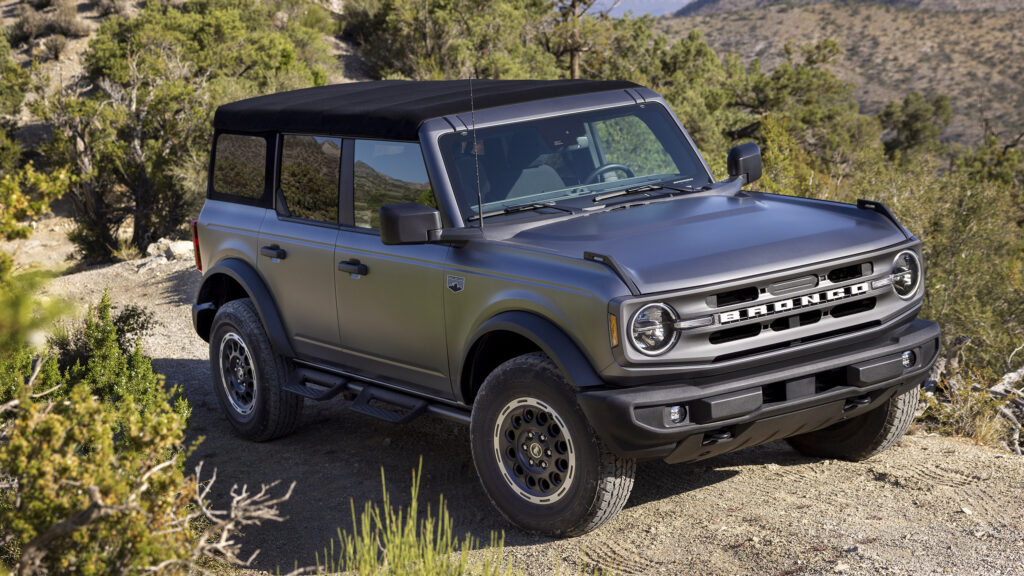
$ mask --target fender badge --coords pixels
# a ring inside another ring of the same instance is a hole
[[[447,285],[448,289],[454,293],[459,293],[464,289],[465,279],[462,277],[451,275],[447,275]]]

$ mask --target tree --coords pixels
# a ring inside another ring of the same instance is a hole
[[[584,54],[592,51],[601,43],[602,39],[615,31],[614,20],[607,15],[619,4],[617,0],[609,7],[594,14],[591,13],[598,0],[557,0],[555,4],[553,22],[550,33],[546,35],[546,49],[560,59],[568,55],[568,76],[573,79],[582,78],[582,58]]]
[[[890,135],[884,140],[886,153],[891,157],[917,150],[936,151],[940,145],[940,137],[951,120],[952,112],[948,96],[940,94],[924,96],[915,90],[905,96],[901,102],[891,102],[884,108],[879,117],[883,127]]]
[[[48,211],[50,202],[65,193],[71,181],[69,172],[62,168],[56,168],[49,174],[36,170],[31,163],[23,163],[21,148],[17,141],[8,134],[13,124],[7,118],[19,114],[31,80],[28,73],[13,60],[10,47],[4,37],[0,34],[0,237],[9,239],[28,236],[31,228],[23,223]]]
[[[373,66],[374,75],[380,78],[408,78],[413,80],[483,78],[552,78],[558,75],[555,58],[544,50],[539,40],[544,21],[549,15],[549,5],[543,0],[385,0],[381,2],[363,0],[346,7],[347,33],[356,38]]]
[[[261,93],[308,86],[326,81],[327,47],[319,38],[325,23],[314,10],[294,1],[234,0],[202,0],[177,7],[151,3],[134,19],[110,18],[103,23],[84,56],[87,77],[71,89],[39,101],[35,110],[58,129],[48,152],[71,167],[76,178],[71,191],[79,215],[73,237],[85,262],[107,262],[117,245],[118,231],[126,225],[132,225],[131,243],[141,251],[152,241],[173,234],[196,209],[206,187],[203,175],[208,152],[212,114],[217,104]]]

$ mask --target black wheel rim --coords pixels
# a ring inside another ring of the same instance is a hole
[[[493,440],[494,454],[501,474],[510,487],[523,499],[536,504],[551,504],[564,497],[572,485],[576,471],[575,446],[563,419],[549,405],[539,400],[527,397],[514,400],[506,405],[499,414],[495,424]]]
[[[239,416],[246,417],[250,415],[255,407],[257,392],[257,376],[252,356],[243,339],[237,333],[229,332],[222,337],[220,345],[220,368],[222,387],[226,398],[231,407]]]

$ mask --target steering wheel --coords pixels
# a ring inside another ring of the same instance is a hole
[[[584,184],[590,184],[596,182],[598,177],[608,172],[621,171],[625,173],[628,178],[632,178],[636,175],[629,167],[624,164],[618,163],[608,163],[598,167],[585,179]]]

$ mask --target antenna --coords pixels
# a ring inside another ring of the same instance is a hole
[[[475,120],[475,111],[473,91],[473,75],[471,74],[469,78],[469,93],[471,113],[472,149],[475,167],[476,189],[478,204],[478,217],[479,227],[482,232],[483,225],[482,195],[480,181],[479,154],[478,153]]]

